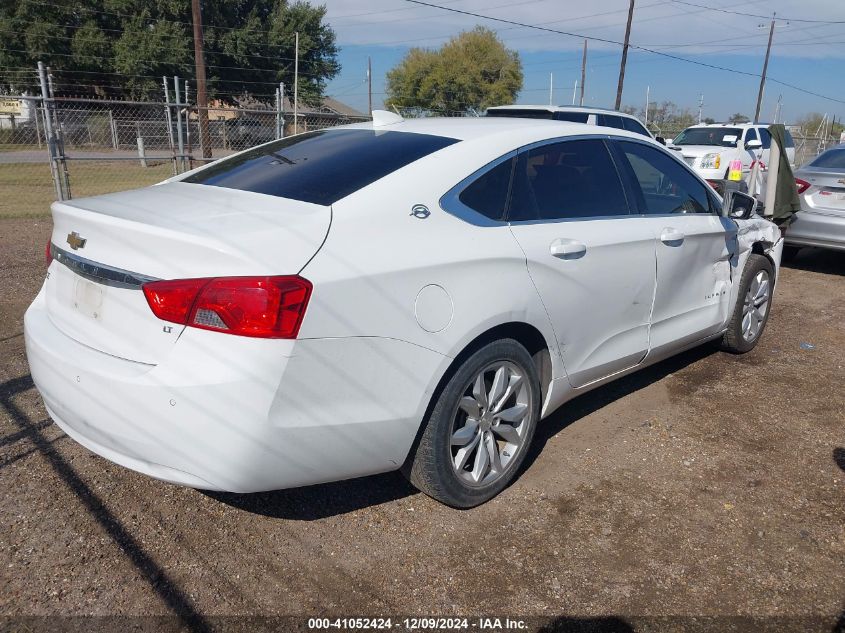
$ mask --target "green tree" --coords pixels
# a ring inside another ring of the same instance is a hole
[[[736,113],[730,116],[727,122],[735,124],[741,124],[750,122],[750,118],[740,113]]]
[[[40,91],[34,68],[39,60],[52,68],[58,95],[93,94],[132,98],[161,97],[161,77],[177,75],[192,80],[194,72],[191,2],[176,0],[90,0],[81,5],[73,0],[56,0],[52,2],[3,2],[0,7],[0,92]],[[210,97],[229,99],[244,94],[272,97],[279,82],[284,82],[292,93],[294,75],[295,31],[300,33],[299,96],[304,103],[317,103],[324,94],[326,83],[340,71],[334,31],[324,22],[326,9],[303,1],[273,0],[203,0],[204,44]]]
[[[454,37],[439,50],[411,49],[402,61],[387,74],[387,106],[455,113],[479,110],[492,106],[512,103],[522,86],[523,76],[521,61],[517,52],[507,49],[492,30],[477,26],[473,31],[464,32]]]

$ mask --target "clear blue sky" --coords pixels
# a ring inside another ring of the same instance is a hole
[[[688,0],[701,8],[675,0],[637,0],[630,42],[700,62],[760,74],[770,22],[766,19],[723,12],[727,10],[766,16],[774,10],[785,17],[821,22],[777,21],[768,76],[845,102],[845,0],[763,1]],[[497,31],[508,47],[520,52],[526,78],[517,103],[549,103],[549,73],[554,73],[554,103],[571,103],[574,81],[580,78],[581,40],[414,5],[401,0],[326,0],[329,22],[337,32],[343,71],[329,86],[329,94],[364,112],[367,107],[366,71],[367,57],[372,56],[374,103],[378,108],[384,96],[384,74],[399,62],[411,46],[437,47],[455,34],[481,23]],[[622,104],[643,107],[649,86],[651,103],[668,100],[697,111],[700,93],[705,94],[703,114],[721,121],[737,111],[752,116],[760,80],[631,50],[626,75]],[[592,0],[589,4],[548,0],[513,0],[507,5],[501,0],[431,0],[437,4],[486,15],[613,40],[623,40],[628,0]],[[590,41],[585,103],[612,107],[615,97],[621,47]],[[782,114],[789,120],[814,111],[843,117],[845,105],[768,81],[760,119],[771,120],[779,95],[783,97]]]

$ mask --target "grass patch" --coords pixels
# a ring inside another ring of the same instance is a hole
[[[72,197],[78,198],[142,187],[157,183],[172,175],[170,163],[151,163],[146,169],[134,161],[67,161]],[[13,163],[0,165],[0,218],[48,217],[51,203],[56,200],[56,192],[51,176],[49,163]]]

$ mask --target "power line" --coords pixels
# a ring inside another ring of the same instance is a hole
[[[623,42],[610,39],[564,31],[538,25],[534,25],[506,19],[493,17],[450,7],[446,7],[418,0],[403,0],[407,2],[437,8],[447,11],[479,18],[562,35],[622,46]],[[670,59],[726,72],[759,78],[761,74],[726,67],[687,58],[638,45],[630,44],[630,48],[639,50]],[[835,98],[813,92],[769,77],[769,80],[805,93],[835,102],[845,104],[845,100]]]
[[[756,14],[703,5],[683,0],[668,0],[671,2],[723,13],[763,19],[771,19],[772,15],[766,15]],[[777,19],[789,22],[818,23],[827,24],[845,24],[845,20],[817,20],[802,18],[792,18],[780,17]]]

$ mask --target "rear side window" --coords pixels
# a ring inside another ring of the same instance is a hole
[[[650,135],[644,126],[640,123],[634,119],[625,117],[621,117],[623,123],[624,129],[650,138]]]
[[[589,114],[585,112],[555,112],[554,117],[555,120],[572,122],[583,123],[588,123]]]
[[[698,213],[712,213],[711,200],[706,187],[683,165],[663,151],[640,143],[624,141],[618,141],[618,145],[627,160],[642,194],[639,202],[645,214]]]
[[[509,220],[545,220],[615,216],[627,216],[629,211],[622,184],[610,154],[604,142],[597,139],[585,139],[548,144],[520,153],[516,163],[509,214]]]
[[[230,158],[221,160],[186,178],[183,182],[216,186],[270,195],[323,205],[328,205],[425,156],[458,142],[455,138],[405,132],[348,129],[344,130],[325,130],[294,136],[257,147]]]
[[[625,129],[623,123],[622,117],[613,115],[599,114],[597,117],[597,123],[599,126],[603,126],[615,128],[620,129]]]
[[[472,209],[493,220],[503,220],[510,184],[514,158],[505,161],[487,171],[464,189],[458,197],[461,202]]]
[[[507,109],[495,110],[491,109],[486,112],[486,117],[515,118],[550,119],[554,118],[552,112],[548,110],[532,109]]]

